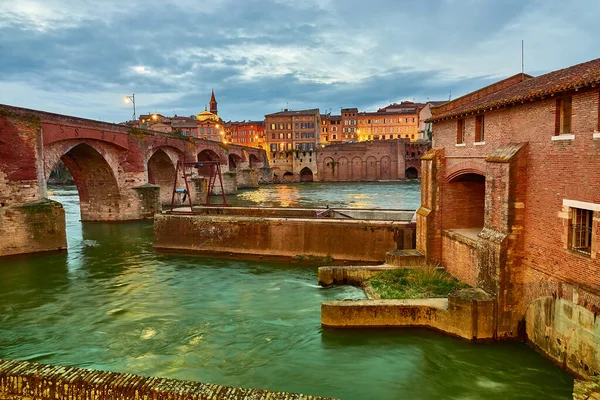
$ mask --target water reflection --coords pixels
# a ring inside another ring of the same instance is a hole
[[[353,399],[385,399],[404,398],[427,399],[569,399],[573,379],[539,355],[520,343],[479,345],[422,330],[328,330],[320,327],[320,303],[325,300],[365,298],[361,290],[351,287],[321,288],[316,285],[316,268],[284,263],[251,262],[154,253],[151,246],[152,223],[110,224],[81,224],[77,221],[78,205],[71,201],[71,194],[58,194],[55,198],[63,203],[67,212],[69,253],[41,255],[3,260],[0,265],[0,358],[30,359],[44,362],[201,381],[234,386],[255,387]],[[359,194],[343,185],[336,187],[337,202],[361,201],[395,205],[399,194],[391,190],[387,195],[375,196],[367,190]],[[267,197],[274,202],[309,202],[305,189],[314,192],[317,199],[335,199],[330,189],[317,190],[312,186],[297,185],[297,191],[282,190],[296,200],[277,200],[275,187]]]
[[[246,206],[299,207],[338,207],[371,208],[404,209],[416,210],[420,204],[420,183],[412,181],[405,182],[367,183],[346,183],[342,184],[320,183],[309,183],[262,186],[258,189],[254,189],[243,191],[234,196],[228,196],[228,202],[233,205]]]

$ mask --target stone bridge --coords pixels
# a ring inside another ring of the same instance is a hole
[[[177,160],[189,162],[212,160],[219,161],[223,174],[226,192],[235,192],[237,188],[257,186],[259,180],[269,181],[272,175],[265,152],[261,149],[225,144],[168,133],[155,132],[104,122],[8,106],[0,104],[0,237],[6,238],[0,245],[0,255],[65,248],[64,215],[62,207],[46,200],[47,180],[60,159],[71,173],[79,192],[81,208],[81,220],[86,221],[123,221],[150,218],[161,209],[161,205],[170,202]],[[201,196],[192,196],[199,203]]]

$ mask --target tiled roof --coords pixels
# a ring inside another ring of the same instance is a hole
[[[429,120],[434,121],[455,117],[469,113],[478,112],[491,108],[505,107],[522,101],[533,100],[546,96],[593,85],[600,84],[600,58],[591,61],[579,64],[563,69],[555,71],[536,77],[526,79],[507,88],[466,103],[454,108],[450,108],[451,102],[443,106],[441,112],[436,113],[433,109],[434,116]],[[464,97],[452,101],[457,102]]]
[[[319,109],[309,109],[307,110],[286,110],[279,112],[274,113],[265,115],[266,116],[289,116],[302,115],[306,115],[319,114]]]
[[[439,106],[448,102],[448,100],[444,100],[442,101],[430,101],[426,102],[429,103],[433,106],[435,107]]]

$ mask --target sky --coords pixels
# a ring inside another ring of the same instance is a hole
[[[191,115],[205,110],[213,88],[219,105],[219,115],[225,120],[262,120],[265,114],[288,109],[320,108],[322,112],[339,113],[341,107],[356,107],[361,111],[373,111],[392,102],[452,99],[521,71],[521,39],[525,44],[525,73],[537,75],[600,57],[600,42],[597,29],[600,0],[383,0],[127,0],[0,0],[0,103],[119,123],[132,118],[132,105],[123,101],[125,95],[135,94],[137,113]]]

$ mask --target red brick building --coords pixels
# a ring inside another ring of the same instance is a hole
[[[418,213],[417,248],[433,263],[440,263],[454,276],[495,296],[497,303],[496,323],[498,337],[512,337],[526,333],[529,340],[554,359],[581,374],[600,373],[600,354],[597,347],[600,336],[600,324],[596,318],[600,306],[600,59],[536,77],[519,74],[432,109],[433,137],[432,149],[422,159],[422,203]]]
[[[227,143],[237,144],[259,148],[265,148],[264,144],[265,140],[265,128],[264,121],[241,121],[237,122],[229,122],[225,124],[226,137]]]

